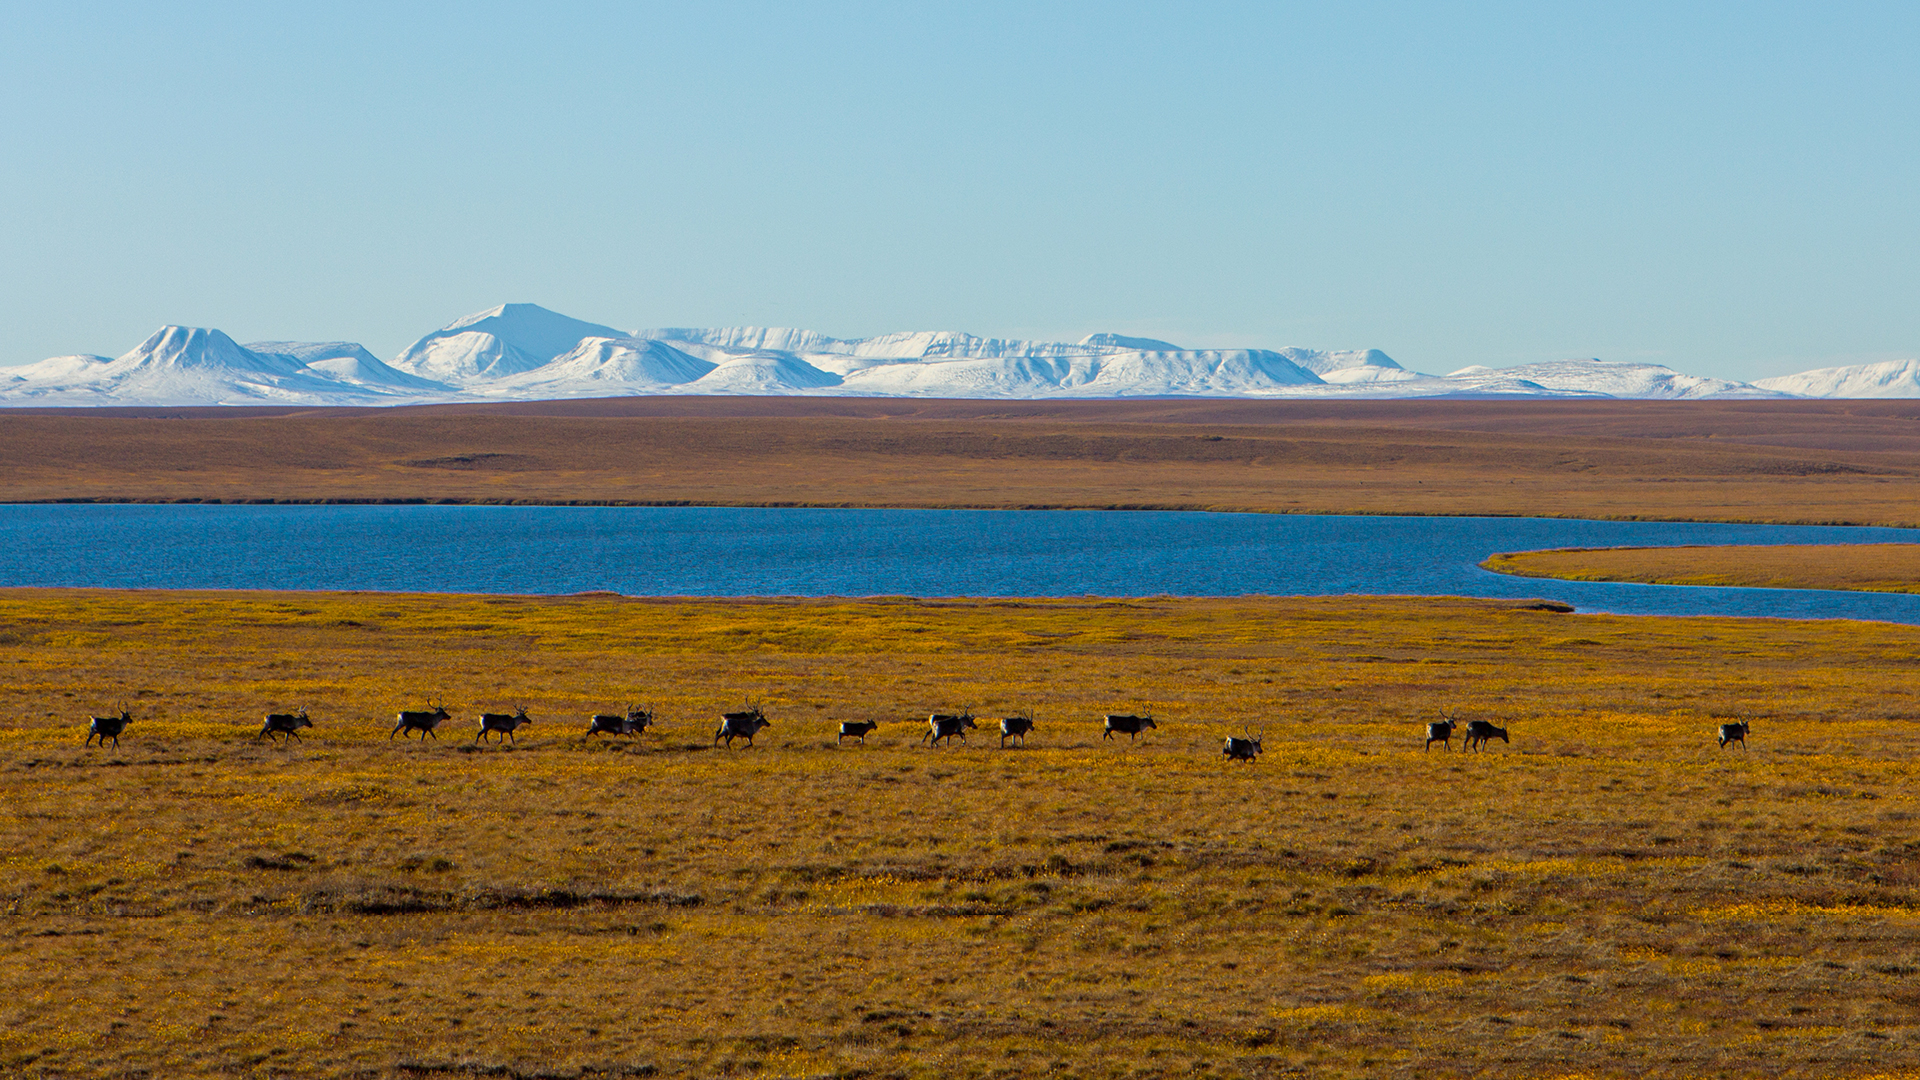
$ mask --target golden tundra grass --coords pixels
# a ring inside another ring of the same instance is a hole
[[[0,592],[0,945],[0,1076],[859,1076],[1877,1076],[1920,1070],[1920,843],[1915,840],[1920,628],[1861,623],[1643,619],[1559,614],[1489,601],[1354,599],[939,601],[720,601],[36,590]],[[1034,708],[1032,749],[1001,752],[987,726],[954,749],[920,748],[914,716],[970,704],[985,717]],[[1421,752],[1421,724],[1443,707],[1505,724],[1513,739],[1482,754]],[[710,749],[715,714],[751,696],[775,721],[753,750]],[[651,700],[661,725],[633,741],[582,740],[586,713]],[[392,713],[441,691],[456,716],[433,742],[388,741]],[[472,714],[520,705],[537,719],[513,747],[473,747]],[[127,698],[135,718],[117,750],[83,749],[84,717]],[[290,747],[255,740],[261,713],[306,705],[316,726]],[[1151,707],[1162,724],[1135,745],[1100,740],[1098,715]],[[1264,726],[1267,754],[1251,768],[1221,762],[1220,735]],[[1750,751],[1715,749],[1714,725],[1751,720]],[[867,747],[834,745],[834,723],[879,718]]]
[[[1524,576],[1593,581],[1633,582],[1680,585],[1829,589],[1889,592],[1920,592],[1920,544],[1864,544],[1854,545],[1704,546],[1639,548],[1565,549],[1496,554],[1480,565],[1490,570]]]

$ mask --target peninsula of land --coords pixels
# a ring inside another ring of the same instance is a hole
[[[1699,586],[1815,589],[1911,593],[1920,592],[1920,544],[1861,544],[1857,545],[1748,545],[1566,549],[1496,554],[1480,564],[1488,570],[1522,576],[1570,580]]]

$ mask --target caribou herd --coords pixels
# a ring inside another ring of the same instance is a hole
[[[740,710],[723,712],[711,743],[732,750],[736,741],[751,750],[756,735],[773,725],[758,702],[749,702]],[[589,716],[583,739],[599,736],[620,736],[630,740],[654,724],[654,708],[628,704],[624,713],[596,713]],[[965,745],[968,731],[980,728],[970,706],[957,713],[932,713],[916,744],[950,748],[956,738]],[[437,727],[453,718],[443,703],[429,696],[426,710],[400,710],[388,739],[419,733],[421,743],[438,738]],[[534,722],[523,705],[511,713],[478,713],[474,742],[515,742],[515,731]],[[296,713],[268,713],[256,738],[289,743],[300,738],[299,729],[314,727],[305,705]],[[86,745],[119,746],[119,737],[134,720],[124,701],[118,715],[90,716]],[[1115,733],[1126,734],[1130,743],[1137,743],[1142,732],[1158,728],[1150,709],[1145,715],[1106,714],[1102,723],[1102,740],[1113,740]],[[1031,707],[998,720],[1000,749],[1024,749],[1028,735],[1037,730]],[[1224,760],[1252,765],[1263,752],[1263,732],[1248,730],[1239,736],[1225,735],[1222,753]],[[1507,729],[1478,719],[1465,721],[1465,749],[1480,753],[1494,740],[1512,745]],[[1440,710],[1440,719],[1425,723],[1424,751],[1436,744],[1451,752],[1453,735],[1463,724],[1454,711]],[[861,744],[881,726],[879,720],[839,721],[836,744],[852,739]],[[1739,721],[1718,725],[1717,740],[1721,750],[1735,743],[1746,751],[1750,722]]]

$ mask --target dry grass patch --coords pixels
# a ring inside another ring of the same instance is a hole
[[[1920,593],[1920,544],[1863,544],[1859,545],[1749,545],[1567,549],[1495,554],[1480,565],[1485,569],[1522,576],[1578,580],[1702,586],[1819,589]]]
[[[1920,849],[1914,840],[1920,629],[1885,624],[1583,617],[1467,600],[719,601],[35,590],[0,593],[0,951],[0,1074],[32,1076],[1443,1076],[1869,1076],[1920,1062]],[[1000,752],[984,730],[951,751],[919,748],[913,716],[972,702],[983,716],[1036,708],[1032,750]],[[1480,755],[1421,753],[1419,727],[1441,704],[1506,724],[1514,741]],[[716,712],[757,696],[775,723],[752,752],[710,749]],[[656,704],[661,726],[633,741],[582,738],[586,714],[637,699]],[[388,741],[392,712],[441,690],[456,716],[435,742]],[[512,701],[536,717],[514,748],[473,748],[471,715]],[[85,715],[126,696],[136,717],[118,751],[81,748]],[[1162,724],[1134,746],[1101,741],[1098,714],[1152,705]],[[317,725],[288,747],[255,740],[261,713],[307,703]],[[1219,734],[1265,723],[1267,754],[1251,769],[1221,763]],[[1730,716],[1752,720],[1751,752],[1714,749],[1712,727]],[[834,745],[836,721],[881,719],[867,748]]]

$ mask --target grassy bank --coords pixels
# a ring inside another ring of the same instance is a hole
[[[1817,589],[1920,593],[1920,544],[1867,544],[1851,545],[1698,546],[1641,548],[1567,549],[1495,554],[1480,565],[1489,570],[1522,576],[1571,580],[1706,586]]]
[[[1920,629],[1890,625],[1583,616],[1463,600],[721,601],[15,590],[0,596],[0,1073],[33,1076],[1274,1076],[1870,1076],[1920,1062],[1920,883],[1914,835]],[[1032,749],[1001,752],[985,730],[950,751],[920,748],[914,715],[971,704],[984,716],[1036,711]],[[1421,751],[1421,724],[1442,707],[1505,724],[1513,740],[1478,755]],[[710,748],[715,714],[752,696],[775,722],[752,751]],[[660,727],[633,741],[582,740],[586,712],[653,701]],[[425,744],[387,740],[393,712],[440,691],[458,719]],[[537,719],[512,748],[474,748],[469,716],[519,704]],[[117,750],[83,749],[84,717],[126,698],[135,719]],[[289,747],[256,740],[260,713],[306,705],[317,725]],[[1151,706],[1162,725],[1134,745],[1101,740],[1099,714]],[[1220,761],[1219,735],[1264,726],[1267,754],[1251,769]],[[1751,719],[1750,752],[1714,748],[1714,724]],[[881,719],[866,748],[834,744],[836,721]]]

